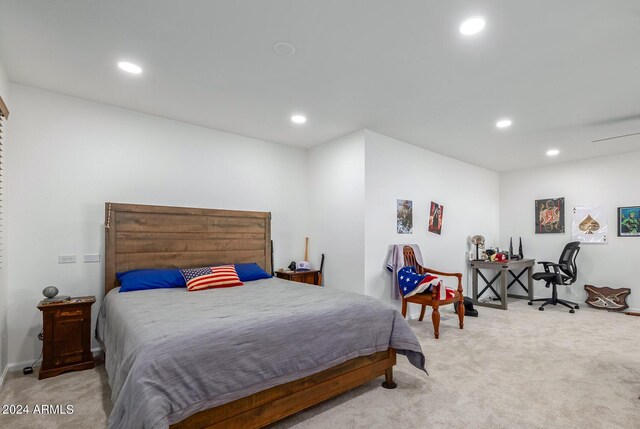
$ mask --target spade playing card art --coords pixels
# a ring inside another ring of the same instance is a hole
[[[573,208],[572,229],[572,237],[574,241],[579,241],[585,243],[598,243],[602,244],[607,243],[608,225],[605,208],[601,205],[594,206],[577,206]]]
[[[564,198],[550,198],[552,199],[535,200],[535,220],[536,218],[535,231],[536,234],[540,234],[565,233],[565,203]]]

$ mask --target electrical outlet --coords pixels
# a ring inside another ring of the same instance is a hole
[[[100,262],[100,254],[85,254],[83,257],[83,262],[85,263]]]
[[[59,264],[63,264],[76,263],[76,255],[59,255],[58,258],[58,262]]]

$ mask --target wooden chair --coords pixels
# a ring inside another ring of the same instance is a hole
[[[453,277],[457,277],[458,281],[458,286],[453,298],[447,299],[438,299],[438,293],[437,288],[433,287],[431,292],[420,293],[407,298],[402,297],[402,316],[406,317],[408,303],[414,303],[422,305],[419,321],[423,321],[427,305],[433,308],[432,316],[435,338],[439,339],[439,332],[440,318],[439,307],[443,305],[452,304],[457,301],[459,302],[458,309],[459,327],[463,330],[464,322],[464,315],[465,311],[464,300],[462,285],[462,273],[447,273],[423,267],[418,264],[413,249],[408,246],[403,247],[404,262],[405,266],[415,266],[417,272],[420,274],[430,273],[438,276]]]

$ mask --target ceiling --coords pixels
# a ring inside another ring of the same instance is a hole
[[[229,132],[300,147],[310,147],[359,129],[366,128],[470,163],[502,171],[640,150],[640,136],[593,143],[594,139],[640,132],[640,2],[636,0],[443,1],[439,0],[226,0],[222,1],[192,0],[65,0],[0,0],[0,58],[11,81]],[[480,35],[464,37],[457,31],[462,20],[473,15],[485,16],[488,26]],[[122,58],[139,64],[145,69],[141,76],[126,75],[115,66]],[[293,56],[277,56],[272,47],[282,40],[294,44],[298,52]],[[309,117],[305,126],[291,124],[290,115],[301,111]],[[499,131],[494,123],[503,117],[513,118],[513,127]],[[561,154],[553,159],[544,155],[548,148],[559,148]]]

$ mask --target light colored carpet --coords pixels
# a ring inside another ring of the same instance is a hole
[[[433,339],[431,322],[410,321],[427,354],[430,377],[409,366],[404,356],[399,356],[395,373],[398,389],[383,390],[377,380],[275,424],[271,428],[448,428],[640,428],[640,318],[582,308],[573,315],[561,307],[552,307],[542,312],[520,300],[511,300],[508,311],[478,307],[480,318],[467,318],[464,331],[457,330],[457,319],[450,309],[444,308],[440,340]],[[109,390],[103,366],[93,370],[67,374],[41,381],[34,376],[13,375],[7,381],[0,398],[0,404],[73,404],[75,413],[70,416],[0,416],[0,426],[9,428],[71,428],[104,427],[110,409]]]
[[[0,394],[0,404],[29,405],[29,414],[15,415],[0,415],[0,428],[23,429],[49,429],[66,428],[70,429],[103,428],[107,425],[108,414],[111,412],[112,406],[106,372],[102,362],[96,362],[97,366],[93,369],[84,371],[67,373],[51,378],[39,381],[37,377],[37,368],[33,374],[25,376],[20,373],[10,373],[5,383],[3,390]],[[34,414],[35,405],[54,405],[73,406],[73,413],[64,415],[46,414]]]

